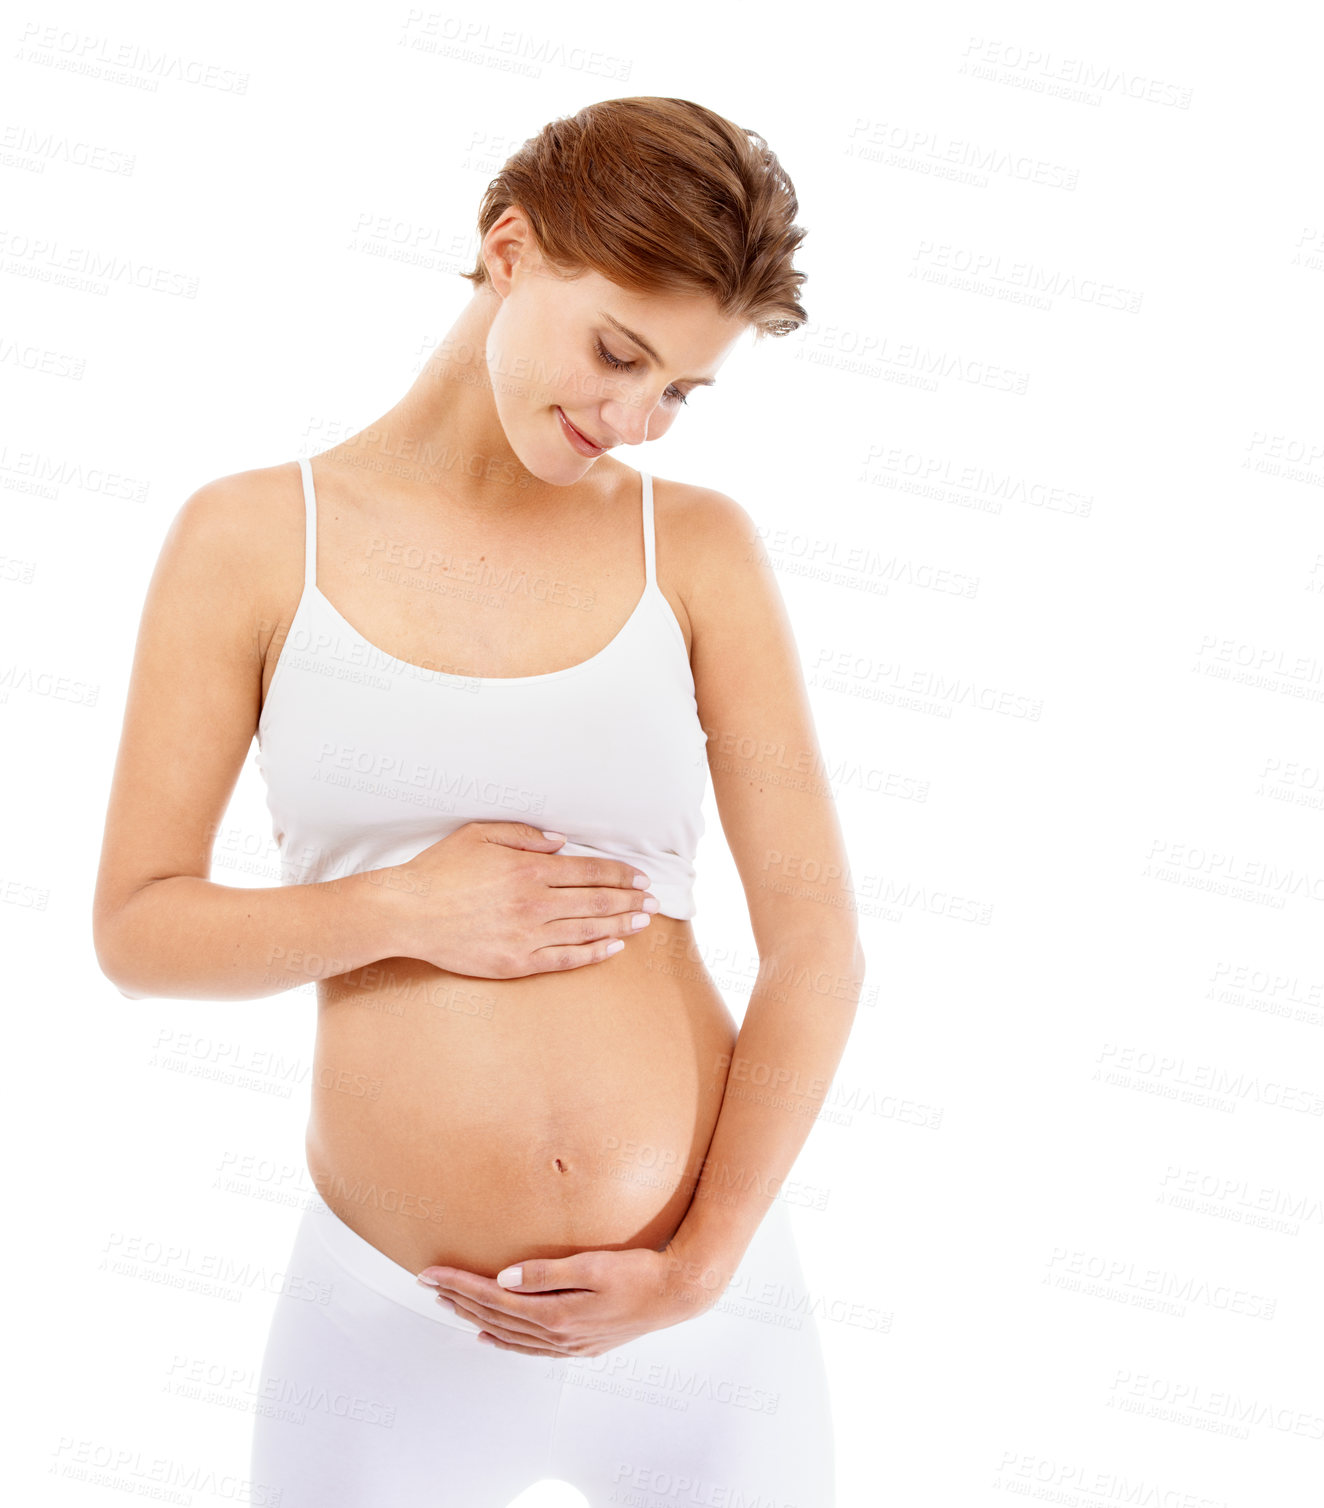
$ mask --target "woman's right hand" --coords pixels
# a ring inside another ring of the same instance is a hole
[[[620,949],[658,907],[657,899],[636,884],[637,868],[627,863],[597,856],[558,855],[564,841],[549,839],[538,828],[519,822],[476,821],[464,825],[404,863],[386,868],[381,879],[394,898],[393,955],[417,958],[452,973],[499,980],[574,968],[604,960]]]

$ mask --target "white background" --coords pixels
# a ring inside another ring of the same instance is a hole
[[[834,1384],[842,1505],[995,1508],[1023,1496],[1082,1505],[1306,1505],[1321,1474],[1320,1312],[1324,857],[1323,424],[1317,368],[1324,265],[1317,51],[1284,7],[1232,17],[1131,3],[1084,14],[1046,5],[802,9],[538,7],[20,5],[4,20],[0,168],[0,690],[6,797],[0,862],[10,1123],[6,1309],[29,1330],[5,1474],[23,1503],[124,1502],[161,1458],[202,1482],[177,1502],[242,1502],[252,1382],[275,1295],[256,1282],[217,1299],[177,1285],[218,1260],[278,1271],[308,1189],[301,1153],[314,1006],[309,990],[251,1002],[125,1001],[95,966],[89,904],[142,596],[167,527],[185,497],[212,478],[317,452],[391,406],[466,299],[480,193],[508,153],[551,118],[620,94],[691,97],[766,136],[800,193],[807,330],[740,349],[659,446],[629,463],[728,492],[760,523],[793,619],[853,866],[870,977],[848,1053],[794,1175],[825,1206],[792,1211]],[[741,893],[710,801],[695,930],[737,1014],[754,965]],[[213,879],[237,885],[277,882],[261,783],[250,759],[228,815]],[[102,1260],[131,1240],[158,1254],[117,1273]],[[193,1398],[179,1384],[193,1367],[226,1380]],[[522,1505],[583,1503],[568,1488],[542,1487]],[[77,1476],[118,1457],[120,1486]],[[232,1070],[266,1052],[277,1066],[245,1080]]]

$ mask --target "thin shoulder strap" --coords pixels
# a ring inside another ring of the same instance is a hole
[[[646,573],[646,586],[655,585],[655,529],[652,478],[650,473],[644,472],[642,476],[643,484],[643,521]]]
[[[316,587],[317,521],[317,512],[311,464],[307,458],[300,458],[306,516],[305,531],[305,589]]]

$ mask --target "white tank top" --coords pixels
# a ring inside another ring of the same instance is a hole
[[[608,645],[582,663],[542,675],[498,678],[457,676],[398,660],[362,638],[316,585],[316,502],[310,463],[300,459],[306,511],[305,584],[259,718],[257,763],[266,783],[283,884],[313,883],[404,862],[471,820],[518,821],[568,836],[558,854],[602,854],[632,864],[648,875],[662,915],[692,918],[695,855],[704,826],[701,808],[707,784],[706,735],[699,721],[691,667],[679,623],[656,581],[652,477],[641,473],[646,584],[634,612]]]

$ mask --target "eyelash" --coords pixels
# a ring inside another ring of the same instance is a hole
[[[595,339],[597,352],[601,360],[608,366],[622,370],[630,370],[635,363],[623,361],[611,355],[602,344],[601,339]],[[674,395],[672,401],[684,404],[688,401],[686,397],[673,387],[668,389],[668,393]]]

